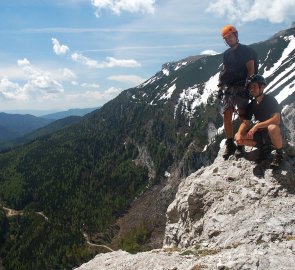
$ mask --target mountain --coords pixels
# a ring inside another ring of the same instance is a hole
[[[54,121],[47,125],[23,136],[12,140],[10,139],[12,136],[6,138],[3,143],[0,143],[0,150],[3,151],[8,151],[8,149],[12,149],[13,148],[30,142],[38,138],[39,137],[46,136],[57,131],[79,123],[81,121],[82,117],[76,116],[70,116],[59,120]]]
[[[0,213],[0,227],[1,235],[0,256],[5,269],[70,269],[86,261],[99,252],[105,252],[105,245],[115,249],[119,248],[132,252],[144,251],[162,247],[166,225],[166,209],[174,201],[179,185],[185,177],[205,166],[209,166],[216,158],[222,138],[222,117],[219,111],[219,103],[215,95],[223,55],[204,55],[162,65],[162,69],[151,78],[137,87],[125,90],[116,98],[106,104],[101,108],[85,116],[78,124],[37,139],[25,146],[0,155],[0,201],[3,206],[21,211],[10,217],[8,211]],[[260,60],[260,73],[265,75],[268,83],[267,92],[276,97],[285,110],[289,110],[291,104],[295,103],[294,85],[295,29],[291,28],[277,34],[266,41],[251,45],[258,53]]]
[[[19,133],[8,128],[4,126],[0,125],[0,142],[2,141],[6,141],[12,138],[18,137],[19,135]]]
[[[2,142],[17,138],[23,136],[24,134],[29,133],[48,124],[52,122],[52,120],[36,117],[31,115],[9,114],[4,113],[0,113],[0,142]]]
[[[72,109],[65,111],[53,113],[51,114],[43,115],[42,118],[57,120],[67,117],[72,116],[79,116],[81,117],[99,108],[100,107],[97,107],[95,108],[76,109]]]
[[[59,130],[70,126],[79,122],[81,117],[93,111],[98,108],[87,108],[85,109],[71,109],[67,111],[54,113],[46,115],[40,117],[36,117],[31,115],[22,115],[18,114],[14,115],[2,113],[2,118],[0,115],[0,123],[3,123],[4,127],[0,124],[0,150],[7,150],[25,143],[27,143],[37,138],[38,137],[47,135]]]

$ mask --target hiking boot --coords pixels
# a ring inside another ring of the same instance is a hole
[[[238,158],[243,157],[245,153],[245,147],[243,145],[239,145],[236,147],[235,156]]]
[[[282,149],[277,149],[275,153],[272,161],[270,165],[270,167],[274,169],[278,168],[281,164],[283,160],[283,153]]]
[[[262,145],[258,147],[259,153],[258,151],[257,163],[259,163],[263,161],[264,160],[266,160],[272,151],[272,146],[268,144],[264,145]]]
[[[230,156],[234,154],[236,150],[236,146],[233,140],[234,139],[227,139],[225,143],[226,147],[226,148],[222,156],[223,156],[224,159],[228,159]]]

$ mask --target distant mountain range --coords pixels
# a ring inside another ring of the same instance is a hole
[[[89,248],[86,238],[96,243],[109,245],[116,250],[120,248],[132,252],[142,251],[162,246],[165,228],[167,207],[174,199],[179,184],[184,177],[202,167],[211,164],[217,154],[222,136],[216,131],[222,127],[222,116],[219,111],[219,102],[216,97],[218,78],[222,61],[222,54],[193,57],[171,63],[164,64],[161,71],[139,86],[126,90],[99,109],[85,116],[77,124],[37,138],[24,146],[5,153],[0,153],[0,203],[7,207],[24,211],[23,215],[16,218],[7,218],[0,210],[0,243],[0,256],[6,269],[72,269],[102,250]],[[286,108],[295,102],[295,28],[290,28],[275,35],[268,40],[250,45],[257,51],[259,58],[259,73],[265,76],[268,84],[266,91],[277,99],[282,106]],[[42,211],[47,219],[35,214]]]
[[[94,108],[76,109],[70,109],[66,111],[58,112],[50,114],[40,116],[43,118],[56,120],[64,118],[70,116],[81,116],[81,117],[99,108],[100,107],[96,107]]]
[[[31,115],[9,114],[4,113],[0,113],[0,142],[2,142],[20,137],[35,130],[44,126],[52,122],[53,120],[37,117]]]
[[[50,135],[50,134],[78,123],[81,121],[82,117],[78,116],[71,116],[61,119],[55,121],[53,119],[52,122],[30,133],[27,133],[21,136],[18,135],[13,137],[14,134],[6,137],[2,142],[0,140],[0,151],[3,150],[7,151],[8,150],[13,148],[17,146],[20,146],[36,139],[39,137],[42,137]],[[5,133],[7,134],[9,135],[9,133]]]
[[[28,142],[30,138],[32,139],[37,137],[37,136],[49,134],[53,132],[73,124],[77,123],[78,119],[83,116],[97,109],[98,108],[88,108],[84,109],[71,109],[67,111],[59,112],[54,113],[38,117],[32,115],[26,114],[14,114],[0,113],[0,149],[12,146],[19,142]],[[29,134],[40,129],[57,120],[63,119],[65,118],[69,118],[62,121],[59,121],[33,134]]]

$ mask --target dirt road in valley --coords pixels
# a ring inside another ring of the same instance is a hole
[[[23,211],[20,211],[12,209],[6,207],[2,207],[2,208],[4,211],[6,215],[6,217],[11,217],[21,215],[23,215]],[[48,218],[43,212],[42,212],[34,212],[37,214],[42,216],[47,222]]]

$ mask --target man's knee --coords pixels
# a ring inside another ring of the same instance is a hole
[[[278,125],[273,124],[269,125],[267,129],[268,129],[268,133],[271,135],[277,135],[281,133],[280,126]]]

